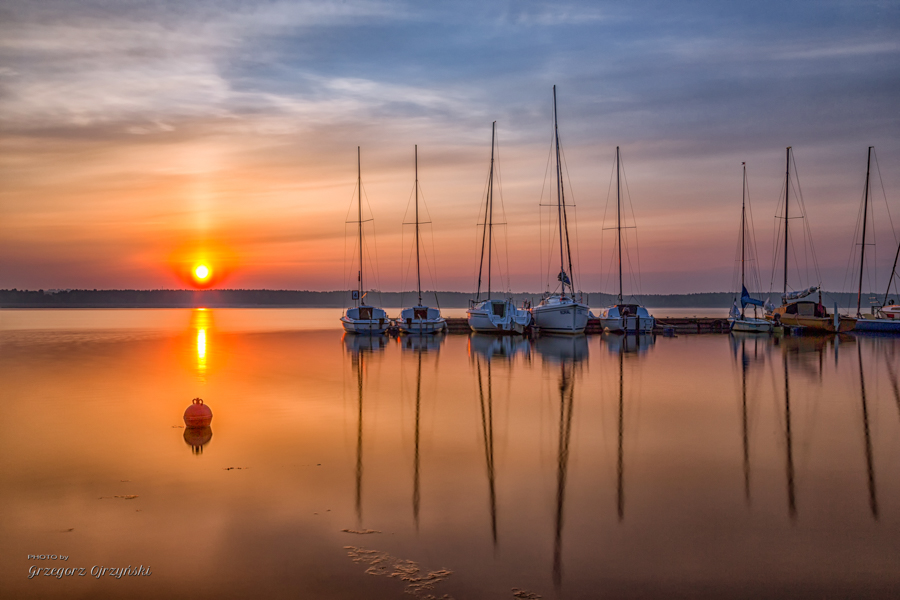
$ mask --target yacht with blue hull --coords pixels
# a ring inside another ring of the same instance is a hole
[[[870,332],[888,334],[900,334],[900,306],[894,305],[892,300],[888,300],[897,266],[897,259],[900,255],[900,244],[898,247],[884,299],[883,306],[876,308],[873,315],[862,315],[861,310],[862,287],[865,262],[866,234],[866,219],[868,211],[868,205],[870,184],[871,160],[874,147],[868,147],[867,169],[863,210],[861,251],[857,311],[857,320],[854,331]]]

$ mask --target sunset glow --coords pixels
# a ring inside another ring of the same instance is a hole
[[[44,4],[15,1],[0,24],[1,125],[0,160],[0,288],[227,289],[354,289],[354,228],[346,226],[357,180],[357,146],[361,147],[367,286],[392,292],[406,287],[411,230],[405,213],[414,177],[413,148],[418,143],[418,177],[431,224],[424,231],[433,252],[433,285],[442,290],[473,292],[480,208],[491,159],[491,122],[497,120],[497,185],[504,225],[494,231],[501,249],[493,273],[513,290],[541,292],[549,257],[546,167],[552,128],[551,87],[558,84],[559,133],[564,153],[577,286],[589,292],[615,290],[612,224],[616,194],[609,195],[616,146],[621,146],[623,176],[640,246],[627,256],[643,293],[723,292],[731,285],[741,197],[741,163],[746,161],[765,285],[770,279],[775,211],[783,187],[785,146],[793,145],[825,289],[841,289],[865,175],[867,145],[877,147],[885,195],[894,204],[900,187],[900,138],[894,110],[900,60],[896,19],[867,4],[845,19],[842,5],[814,6],[822,18],[809,19],[809,7],[794,3],[776,19],[738,4],[661,5],[657,11],[575,1],[562,10],[550,3],[516,3],[508,10],[485,3],[457,9],[403,2],[237,3],[226,9],[204,0],[186,4],[183,13],[154,4],[108,3],[108,10],[85,9],[86,0]],[[892,263],[895,239],[883,200],[874,219],[880,252],[872,255],[872,289],[883,287]],[[477,56],[504,56],[502,65],[472,59]]]

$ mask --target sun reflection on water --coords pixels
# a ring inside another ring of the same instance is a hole
[[[205,381],[207,366],[207,332],[211,324],[211,312],[204,308],[200,308],[193,311],[192,320],[192,325],[196,332],[197,372],[201,379]]]

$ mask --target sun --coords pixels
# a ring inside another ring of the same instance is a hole
[[[211,274],[211,270],[207,265],[203,264],[198,264],[195,268],[193,273],[196,280],[201,283],[206,282],[209,278]]]

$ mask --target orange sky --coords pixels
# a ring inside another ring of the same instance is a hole
[[[844,286],[864,177],[866,146],[876,144],[889,205],[900,216],[895,190],[900,189],[900,160],[895,111],[881,110],[891,95],[891,57],[900,51],[886,29],[883,44],[855,45],[847,39],[868,17],[843,25],[809,24],[794,46],[754,51],[753,60],[729,53],[748,42],[756,24],[746,15],[733,40],[690,26],[671,38],[663,20],[644,22],[629,33],[616,33],[616,57],[647,69],[616,70],[616,62],[595,62],[605,19],[584,7],[584,20],[541,21],[535,14],[497,21],[496,40],[464,23],[461,15],[417,14],[432,32],[468,32],[472,39],[418,39],[421,55],[384,45],[407,23],[397,14],[355,4],[358,15],[255,8],[242,17],[158,14],[72,15],[64,4],[41,16],[23,3],[12,8],[19,20],[2,26],[3,134],[0,145],[0,288],[178,288],[191,284],[186,274],[202,259],[211,263],[217,287],[330,290],[355,287],[353,232],[344,222],[353,206],[357,145],[362,146],[363,182],[375,221],[378,278],[366,278],[384,291],[416,287],[407,274],[413,228],[402,226],[413,187],[413,145],[419,145],[419,178],[432,221],[434,288],[472,292],[478,251],[476,226],[489,164],[491,120],[497,119],[511,290],[539,291],[546,286],[547,234],[542,234],[540,205],[550,144],[552,83],[559,83],[560,129],[576,211],[576,287],[613,293],[611,232],[603,224],[615,148],[621,146],[640,244],[640,286],[626,284],[626,292],[663,293],[730,290],[740,207],[741,161],[747,161],[764,288],[771,278],[774,215],[784,175],[784,147],[793,144],[825,289],[841,291]],[[871,288],[882,289],[896,245],[882,201],[874,218],[878,243]],[[463,59],[488,46],[522,53],[503,57],[501,68]],[[553,40],[559,53],[570,50],[573,62],[552,64],[533,58]],[[872,84],[857,93],[827,86],[856,79]],[[323,37],[335,32],[362,36],[339,48]],[[797,96],[805,107],[778,101],[785,94]],[[868,76],[861,65],[874,57],[877,68]],[[666,52],[673,64],[659,65],[657,52]],[[635,57],[621,53],[624,47],[643,48]],[[707,77],[723,82],[711,94]],[[719,98],[735,84],[745,91]],[[822,33],[842,34],[823,42]],[[426,268],[424,287],[433,287]]]

